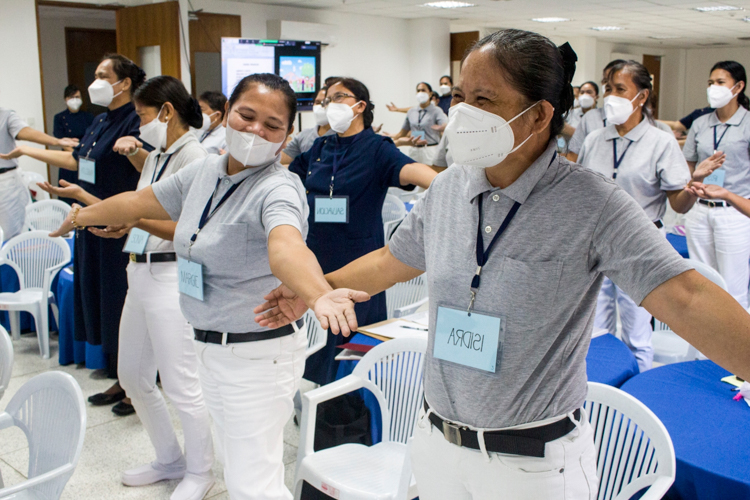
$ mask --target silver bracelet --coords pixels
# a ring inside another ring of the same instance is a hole
[[[139,147],[135,147],[137,148],[132,152],[127,154],[128,158],[129,157],[135,156],[139,152],[140,148]]]

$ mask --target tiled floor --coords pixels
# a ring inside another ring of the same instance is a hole
[[[150,441],[137,416],[119,417],[113,414],[110,407],[94,407],[87,404],[87,427],[82,454],[75,472],[63,492],[62,499],[70,500],[105,499],[146,499],[153,500],[168,499],[179,481],[167,481],[144,487],[132,488],[123,486],[120,481],[120,471],[152,461],[155,457]],[[14,341],[15,360],[12,378],[8,389],[0,402],[2,409],[21,386],[35,375],[50,370],[59,370],[71,374],[80,385],[85,398],[108,388],[113,383],[98,371],[93,371],[73,365],[61,366],[57,363],[57,341],[55,336],[51,341],[51,359],[45,361],[40,357],[36,336],[25,335],[18,341]],[[24,435],[18,428],[0,431],[0,471],[6,487],[25,480],[28,466],[28,446]],[[284,437],[285,444],[284,459],[286,466],[286,484],[291,490],[294,477],[294,466],[299,438],[299,430],[291,420],[286,427]],[[222,477],[221,467],[218,463],[213,467],[218,480],[205,498],[216,499],[229,499]],[[181,441],[182,432],[178,416],[170,406],[173,424]],[[303,389],[309,389],[312,385],[303,381]]]

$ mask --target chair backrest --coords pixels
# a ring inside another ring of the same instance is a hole
[[[616,388],[603,384],[588,382],[588,395],[584,405],[594,432],[594,441],[597,454],[597,473],[599,480],[598,500],[622,500],[629,499],[642,489],[650,488],[641,498],[645,500],[661,499],[675,480],[676,461],[672,441],[665,427],[655,414],[634,397]]]
[[[304,319],[306,327],[308,346],[306,353],[306,357],[310,356],[321,349],[326,345],[328,338],[327,330],[323,330],[317,318],[312,310],[308,310],[304,315]]]
[[[4,232],[1,226],[0,229],[0,247],[2,247],[4,242]]]
[[[72,207],[65,202],[58,200],[44,200],[30,204],[26,206],[25,227],[29,230],[42,230],[51,232],[57,229],[61,226]]]
[[[6,412],[13,418],[14,424],[24,432],[29,444],[29,461],[28,478],[31,479],[60,467],[70,465],[70,471],[30,489],[37,494],[34,498],[59,498],[65,485],[72,474],[80,456],[83,444],[87,420],[85,404],[80,387],[73,377],[68,374],[57,371],[50,371],[34,377],[21,387],[7,405]]]
[[[39,173],[20,170],[20,174],[24,184],[29,191],[30,199],[38,201],[50,199],[50,195],[37,186],[37,182],[44,182],[46,179]]]
[[[359,377],[365,381],[365,388],[369,389],[378,400],[381,409],[383,430],[383,441],[394,441],[406,444],[411,435],[418,417],[423,398],[423,368],[428,339],[407,338],[391,340],[378,345],[371,350],[359,361],[352,374]]]
[[[397,196],[390,194],[386,194],[386,195],[382,210],[382,218],[384,223],[393,221],[402,220],[406,215],[406,209],[404,203]]]
[[[395,317],[395,310],[415,303],[427,297],[428,291],[426,280],[426,275],[423,274],[406,282],[396,284],[386,291],[387,315],[389,319]]]
[[[686,259],[686,262],[694,268],[698,272],[705,277],[720,287],[724,290],[727,290],[727,285],[724,279],[718,271],[707,264],[694,259]]]
[[[7,389],[12,373],[13,364],[14,362],[14,352],[11,339],[8,333],[2,325],[0,325],[0,397],[1,399]]]
[[[0,250],[0,260],[14,268],[19,278],[20,288],[45,288],[50,285],[53,276],[71,260],[70,248],[63,238],[52,238],[47,231],[29,231],[21,234],[9,240]]]

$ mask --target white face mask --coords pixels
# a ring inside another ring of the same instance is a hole
[[[508,121],[499,116],[464,103],[460,103],[450,108],[449,115],[449,120],[444,133],[448,136],[452,155],[455,164],[484,168],[492,167],[500,163],[510,154],[516,151],[531,138],[532,133],[520,144],[514,148],[515,138],[510,123],[538,104],[537,102]]]
[[[451,86],[447,85],[440,85],[439,90],[440,88],[441,95],[448,95],[451,91]]]
[[[162,122],[158,119],[164,107],[162,104],[162,107],[157,115],[157,117],[147,124],[140,127],[139,138],[143,141],[154,147],[163,150],[167,149],[166,148],[168,120],[166,122]]]
[[[604,100],[604,104],[605,116],[608,124],[620,125],[624,124],[635,111],[632,102],[640,96],[640,92],[631,100],[613,95],[607,96]]]
[[[578,100],[580,104],[580,107],[584,109],[589,109],[593,107],[594,105],[594,97],[588,94],[581,94]]]
[[[349,106],[343,103],[331,103],[326,106],[326,113],[328,122],[333,130],[338,133],[344,133],[347,131],[355,117],[352,107],[359,105],[359,102],[351,106]]]
[[[279,156],[279,150],[284,141],[277,143],[272,143],[255,134],[247,132],[240,132],[227,125],[226,130],[226,136],[227,150],[231,156],[245,166],[261,166],[269,163]]]
[[[122,90],[115,95],[114,92],[113,87],[121,82],[121,80],[112,84],[105,80],[101,79],[97,79],[89,86],[88,90],[91,102],[94,104],[102,106],[109,106],[114,98],[122,93]]]
[[[712,85],[707,88],[707,96],[710,107],[717,109],[721,108],[727,105],[735,96],[732,91],[737,85],[737,84],[731,88],[719,85]]]
[[[417,102],[421,105],[429,101],[430,99],[430,95],[426,92],[417,92],[416,97]]]
[[[315,120],[317,126],[324,126],[328,124],[328,120],[326,108],[318,104],[313,106],[313,113]]]
[[[68,99],[66,102],[67,107],[73,112],[76,112],[81,108],[82,104],[82,99],[80,98],[75,97],[75,98]]]

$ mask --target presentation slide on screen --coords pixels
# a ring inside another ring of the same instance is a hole
[[[298,93],[315,91],[315,75],[316,61],[315,57],[280,56],[280,76],[287,80],[290,84],[293,90]]]

